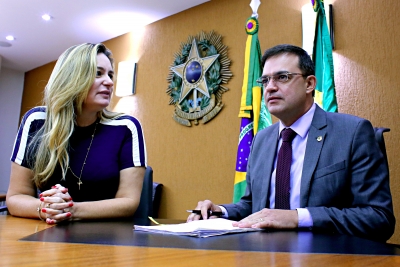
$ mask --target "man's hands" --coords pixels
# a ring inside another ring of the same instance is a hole
[[[250,215],[242,220],[233,223],[233,226],[244,228],[286,229],[294,229],[298,228],[298,217],[297,210],[291,210],[269,209],[265,208],[265,209]],[[220,207],[214,204],[209,200],[205,200],[203,201],[199,201],[195,209],[197,210],[201,210],[201,215],[192,213],[187,217],[187,222],[203,219],[208,219],[217,218],[217,216],[211,216],[208,218],[209,211],[222,211]]]
[[[201,210],[201,215],[193,213],[190,214],[187,219],[187,222],[203,219],[207,219],[218,218],[217,216],[212,216],[208,217],[209,211],[213,211],[213,212],[217,211],[220,212],[222,211],[220,207],[214,204],[209,200],[205,200],[203,201],[199,201],[198,204],[195,209],[197,210]]]
[[[238,222],[233,223],[233,226],[244,228],[260,228],[289,229],[294,229],[298,227],[298,215],[296,210],[291,210],[269,209],[266,208],[258,212],[254,213]]]

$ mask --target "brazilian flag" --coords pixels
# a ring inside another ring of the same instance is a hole
[[[247,37],[245,56],[244,76],[243,81],[241,103],[239,115],[241,119],[241,123],[238,146],[233,200],[234,203],[238,202],[245,192],[246,188],[246,179],[247,163],[253,138],[258,131],[272,124],[271,116],[267,110],[265,105],[262,86],[255,81],[262,75],[261,56],[261,51],[258,38],[258,21],[254,16],[247,19],[246,27]]]
[[[326,111],[333,112],[338,112],[338,108],[336,98],[334,78],[334,70],[332,54],[332,47],[330,35],[327,24],[323,0],[311,0],[314,10],[317,14],[313,53],[312,58],[315,65],[315,74],[317,79],[317,83],[315,91],[315,102]]]

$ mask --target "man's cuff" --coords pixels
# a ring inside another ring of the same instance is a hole
[[[225,218],[228,219],[229,215],[228,217],[228,213],[225,207],[223,206],[219,206],[221,209],[223,213],[223,216],[222,214],[221,218]]]
[[[297,209],[298,217],[298,228],[310,228],[310,231],[313,226],[313,221],[310,212],[305,208],[299,208]]]

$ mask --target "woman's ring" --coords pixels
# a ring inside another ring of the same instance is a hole
[[[259,218],[258,220],[259,222],[263,222],[265,220],[263,218]]]
[[[46,204],[46,208],[50,208],[50,205],[52,204],[48,203]]]

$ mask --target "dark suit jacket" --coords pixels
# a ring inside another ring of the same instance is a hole
[[[309,209],[313,222],[313,230],[320,230],[354,235],[379,240],[388,240],[394,231],[395,219],[393,213],[392,200],[389,185],[389,173],[382,154],[375,140],[373,127],[369,121],[351,115],[326,112],[317,106],[311,125],[308,136],[301,180],[300,199],[300,207]],[[279,125],[277,123],[259,132],[254,138],[248,163],[246,176],[247,184],[246,193],[238,203],[234,204],[222,205],[227,209],[230,219],[238,220],[267,207],[271,175],[273,171],[274,161],[279,139]]]

